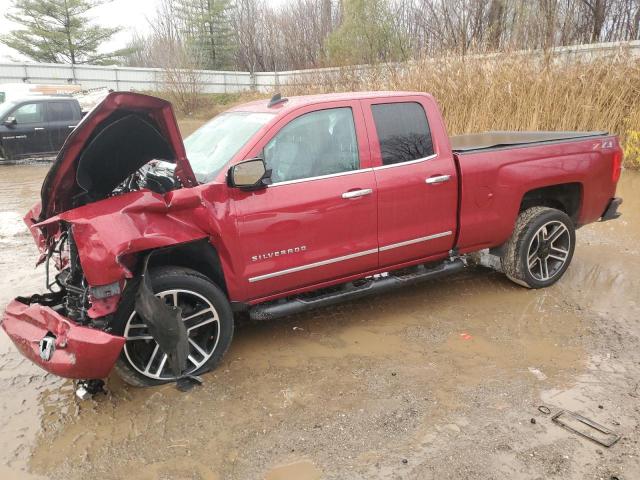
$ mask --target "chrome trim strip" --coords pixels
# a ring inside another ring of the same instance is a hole
[[[371,254],[378,253],[378,249],[372,249],[364,251],[339,257],[300,266],[287,269],[249,278],[249,282],[251,283],[288,274],[306,270],[343,261]]]
[[[443,232],[427,236],[401,242],[384,246],[379,248],[379,251],[385,251],[406,246],[435,239],[443,237],[452,235],[452,231],[446,231],[448,232]]]
[[[322,179],[354,174],[390,168],[418,163],[436,158],[439,154],[435,153],[429,156],[410,161],[380,166],[342,172],[337,173],[305,178],[293,180],[278,182],[270,184],[269,187],[270,188],[282,185],[286,185],[318,180]]]
[[[249,282],[252,283],[284,275],[306,270],[339,262],[348,260],[359,257],[410,245],[417,243],[452,235],[452,230],[431,235],[384,246],[379,248],[368,250],[317,262],[274,272],[258,276],[249,278]]]
[[[379,170],[398,167],[401,166],[414,164],[433,159],[437,157],[438,155],[439,154],[435,153],[426,157],[425,157],[410,161],[406,162],[394,163],[394,164],[378,166],[379,167],[373,167],[373,170]]]
[[[342,172],[312,177],[310,177],[293,180],[278,182],[270,184],[269,187],[270,188],[282,185],[286,185],[299,183],[335,177],[355,174],[365,172],[372,171],[372,168],[367,168],[363,169],[353,170]]]

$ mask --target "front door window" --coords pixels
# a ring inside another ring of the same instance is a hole
[[[40,123],[44,122],[44,103],[29,103],[21,106],[16,109],[10,116],[15,117],[17,124],[21,124]]]
[[[305,114],[295,119],[285,126],[264,148],[264,158],[268,168],[272,170],[272,182],[277,183],[356,170],[360,167],[355,127],[351,108],[346,107],[318,111]]]

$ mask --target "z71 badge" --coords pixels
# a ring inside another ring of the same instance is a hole
[[[300,253],[306,251],[307,247],[305,246],[299,246],[295,247],[272,252],[261,254],[255,255],[251,257],[251,260],[255,262],[256,261],[265,260],[273,258],[290,254]]]

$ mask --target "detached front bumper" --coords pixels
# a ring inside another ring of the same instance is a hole
[[[78,379],[99,379],[107,377],[116,361],[125,342],[124,337],[109,334],[100,330],[79,325],[57,313],[52,308],[35,303],[28,305],[16,299],[9,303],[4,313],[1,325],[21,353],[46,371],[62,377]]]

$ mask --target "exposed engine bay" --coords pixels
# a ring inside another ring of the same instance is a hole
[[[55,244],[48,252],[45,260],[46,280],[46,287],[50,292],[42,295],[37,294],[27,298],[21,296],[20,301],[26,304],[37,303],[51,307],[57,312],[83,325],[89,324],[91,320],[87,314],[90,307],[90,289],[83,274],[77,249],[68,225],[63,225],[62,231]],[[57,273],[52,272],[52,268],[57,271]]]
[[[183,186],[175,174],[174,152],[151,118],[133,112],[119,111],[94,133],[79,157],[76,176],[77,185],[84,191],[75,196],[72,206],[77,207],[108,198],[146,189],[159,194],[164,194]],[[47,288],[51,293],[36,298],[31,301],[43,302],[81,325],[94,324],[89,312],[93,300],[120,294],[123,286],[118,283],[94,288],[89,287],[82,270],[79,256],[70,225],[61,221],[59,234],[55,242],[47,251],[45,265],[47,276]],[[104,319],[97,322],[104,323]]]
[[[112,196],[146,188],[161,194],[180,187],[180,183],[175,178],[175,154],[167,141],[150,119],[135,113],[118,112],[118,119],[112,119],[104,127],[94,134],[79,158],[76,176],[77,184],[86,192],[78,196],[78,206]]]
[[[152,160],[133,173],[117,186],[109,196],[113,196],[143,189],[148,189],[156,193],[163,194],[176,189],[181,188],[182,185],[175,175],[175,164],[160,160]]]
[[[65,226],[54,248],[50,251],[45,265],[47,273],[47,288],[55,294],[59,292],[63,314],[81,324],[85,324],[88,319],[87,313],[89,306],[89,289],[82,271],[76,246],[68,226]],[[51,281],[51,262],[59,272]]]
[[[58,305],[59,313],[83,325],[94,323],[88,314],[91,305],[91,300],[97,298],[104,298],[119,294],[122,290],[119,284],[90,288],[82,271],[78,251],[69,225],[61,222],[61,232],[52,248],[48,251],[45,265],[47,276],[47,289],[51,292],[46,300],[50,306]],[[175,177],[175,164],[159,160],[151,160],[129,176],[114,188],[108,197],[120,195],[144,189],[163,194],[181,187],[180,181]],[[41,303],[45,298],[38,296],[37,301]],[[57,270],[57,274],[53,274],[52,267]]]

